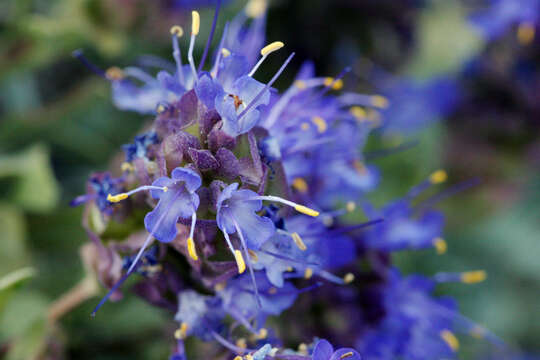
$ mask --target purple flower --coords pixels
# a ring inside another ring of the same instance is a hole
[[[313,360],[361,360],[360,354],[355,350],[351,348],[341,348],[334,351],[333,347],[327,340],[321,339],[315,344],[311,358]]]

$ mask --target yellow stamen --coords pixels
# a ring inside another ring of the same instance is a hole
[[[455,335],[450,331],[445,329],[440,332],[440,336],[447,344],[450,348],[451,350],[455,352],[459,350],[459,341]]]
[[[109,202],[116,203],[121,201],[127,198],[129,194],[125,193],[119,193],[121,194],[114,195],[108,194],[107,199]]]
[[[353,163],[353,165],[355,169],[359,174],[363,175],[367,174],[367,169],[365,165],[360,161],[359,160],[355,160]]]
[[[122,70],[118,67],[110,67],[106,72],[106,78],[110,80],[119,80],[123,78],[124,76],[124,74]]]
[[[200,16],[198,12],[196,11],[192,11],[192,35],[198,35],[200,27]]]
[[[326,77],[323,82],[325,86],[332,86],[332,89],[335,90],[339,90],[343,88],[343,84],[344,84],[342,79],[339,79],[335,80],[334,78],[330,77]]]
[[[231,52],[227,49],[226,48],[222,48],[221,51],[222,56],[225,58],[229,56],[230,56]]]
[[[308,354],[307,349],[308,351],[307,345],[304,343],[300,343],[298,347],[298,352],[302,354],[306,355]]]
[[[305,89],[307,87],[305,81],[301,80],[297,80],[294,82],[294,86],[295,86],[300,89]]]
[[[301,125],[301,129],[304,131],[307,131],[310,127],[309,123],[305,122],[304,121]]]
[[[476,270],[478,271],[473,271],[465,272],[461,274],[461,281],[466,284],[473,284],[478,283],[483,281],[487,278],[487,274],[486,271],[482,270]]]
[[[128,171],[130,172],[134,171],[134,168],[132,164],[127,162],[123,162],[121,165],[121,169],[124,173],[124,171]]]
[[[277,293],[277,288],[273,287],[271,287],[268,291],[268,293],[272,295]]]
[[[305,279],[309,279],[311,278],[313,274],[313,270],[312,269],[308,267],[305,271],[304,276]]]
[[[352,201],[348,201],[350,202],[347,202],[346,207],[347,212],[351,212],[355,211],[356,207],[356,203]]]
[[[242,349],[246,349],[247,347],[247,343],[245,338],[240,338],[236,341],[235,345],[240,348]]]
[[[299,212],[309,216],[316,217],[320,214],[318,211],[314,210],[302,205],[298,205],[294,206],[295,210]]]
[[[258,261],[258,257],[257,253],[250,249],[248,249],[248,253],[250,256],[251,260],[255,263]]]
[[[366,119],[367,114],[365,110],[359,106],[352,106],[349,111],[358,121],[362,121]]]
[[[380,108],[387,108],[389,104],[389,102],[387,98],[383,96],[377,95],[375,95],[371,97],[371,102],[373,106]]]
[[[486,334],[486,330],[480,326],[476,325],[475,325],[469,332],[471,336],[478,339],[482,339],[485,335]]]
[[[318,116],[316,116],[311,119],[311,120],[317,127],[319,133],[324,133],[327,129],[327,125],[326,121],[322,118]]]
[[[282,48],[283,46],[284,48],[284,43],[280,41],[275,41],[266,46],[262,48],[260,52],[262,56],[265,56]]]
[[[299,177],[298,177],[294,179],[292,183],[293,188],[297,190],[302,193],[303,193],[307,192],[308,188],[308,186],[306,182],[303,178]]]
[[[292,238],[296,245],[300,250],[305,251],[307,248],[305,244],[298,233],[294,232],[291,235]]]
[[[258,18],[262,16],[266,12],[267,4],[266,0],[250,0],[246,6],[245,11],[247,16],[253,18]]]
[[[345,284],[349,284],[353,282],[355,278],[354,274],[350,273],[347,273],[344,277],[343,279],[345,283]]]
[[[429,176],[429,181],[433,184],[439,184],[446,181],[447,179],[447,175],[446,171],[442,170],[438,170],[434,172]]]
[[[185,339],[187,335],[188,325],[187,323],[183,322],[182,321],[180,328],[176,330],[174,335],[176,339]]]
[[[182,27],[177,25],[175,25],[171,27],[170,31],[171,35],[175,35],[179,38],[183,36],[184,32]]]
[[[263,328],[261,328],[258,333],[257,336],[258,339],[264,339],[268,336],[268,332],[267,329]]]
[[[198,260],[198,255],[197,257],[196,249],[194,241],[192,237],[188,237],[187,242],[187,246],[188,252],[191,258],[196,261]]]
[[[519,25],[517,32],[517,36],[518,42],[522,45],[528,45],[533,42],[533,41],[535,37],[535,27],[533,23],[529,22],[524,22]]]
[[[251,354],[247,354],[245,357],[246,360],[253,360],[253,356]]]
[[[289,272],[291,272],[295,269],[293,267],[289,266],[289,268],[288,266],[286,270]]]
[[[219,283],[214,286],[214,290],[218,292],[224,290],[226,286],[226,282],[221,282]]]
[[[233,360],[242,360],[242,357],[237,355]]]
[[[442,255],[440,254],[444,254],[447,250],[447,244],[445,240],[439,237],[433,239],[433,244],[436,250],[437,254]]]
[[[244,259],[240,250],[236,250],[235,249],[234,254],[238,269],[238,273],[241,274],[245,271],[246,267]]]
[[[344,359],[350,357],[351,357],[355,354],[352,352],[348,352],[343,354],[340,356],[340,359]]]

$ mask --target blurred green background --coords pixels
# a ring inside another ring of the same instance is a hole
[[[69,208],[69,200],[84,192],[86,179],[92,171],[105,170],[121,144],[128,142],[149,118],[115,109],[111,103],[109,86],[70,56],[72,51],[79,48],[100,67],[132,65],[142,53],[171,58],[169,27],[174,24],[188,25],[190,9],[170,11],[170,1],[101,0],[5,0],[0,3],[0,224],[2,249],[0,253],[0,355],[10,359],[32,359],[39,355],[51,359],[164,359],[169,355],[170,335],[174,326],[166,314],[150,307],[127,291],[125,300],[113,306],[105,306],[97,318],[88,316],[99,298],[85,302],[52,326],[45,321],[50,304],[86,276],[78,251],[87,240],[80,223],[82,208]],[[403,195],[409,187],[423,180],[432,171],[441,167],[448,171],[450,184],[479,176],[482,184],[445,200],[439,205],[447,215],[446,237],[450,249],[445,256],[436,256],[433,251],[399,253],[393,258],[405,272],[432,274],[438,271],[488,270],[488,281],[477,285],[451,284],[439,287],[439,293],[455,295],[464,314],[495,332],[507,342],[525,350],[537,351],[540,334],[540,247],[538,239],[540,228],[540,141],[537,115],[510,96],[512,92],[488,81],[468,79],[464,91],[483,102],[484,108],[461,107],[442,121],[411,137],[419,144],[409,150],[373,161],[383,170],[383,182],[372,197],[381,202]],[[319,74],[334,75],[345,65],[357,64],[360,55],[396,74],[408,74],[422,79],[438,73],[457,73],[465,60],[490,52],[505,51],[481,42],[465,23],[466,8],[457,1],[437,2],[421,7],[412,6],[412,1],[331,0],[272,1],[268,21],[268,40],[282,40],[297,53],[296,61],[276,85],[286,87],[303,59],[315,60]],[[218,31],[244,5],[243,1],[229,2],[221,16]],[[202,40],[208,32],[213,9],[202,10]],[[284,59],[272,56],[264,69],[270,73]],[[368,150],[376,150],[388,144],[381,138],[370,141]],[[497,121],[482,109],[497,109]],[[362,78],[362,66],[354,66],[354,76]]]

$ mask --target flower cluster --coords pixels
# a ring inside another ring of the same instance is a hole
[[[380,171],[366,163],[361,151],[371,130],[380,124],[378,109],[387,109],[389,100],[381,96],[341,92],[347,70],[335,77],[316,77],[312,63],[304,63],[291,86],[281,94],[272,86],[293,58],[292,53],[266,84],[255,78],[266,58],[285,46],[279,40],[264,46],[265,0],[251,0],[245,10],[226,26],[210,66],[206,69],[207,46],[197,67],[193,54],[200,27],[200,15],[193,10],[186,64],[179,45],[185,31],[179,25],[170,29],[175,72],[161,70],[155,77],[142,68],[94,70],[111,82],[114,103],[118,108],[154,116],[154,122],[131,143],[124,146],[125,160],[118,172],[92,175],[87,193],[74,200],[74,204],[86,203],[84,225],[96,250],[93,265],[100,281],[110,289],[93,313],[109,299],[119,299],[122,282],[135,273],[139,280],[134,291],[151,304],[173,311],[179,325],[172,359],[186,359],[184,341],[188,336],[221,344],[240,358],[260,360],[269,358],[326,360],[357,359],[426,359],[455,356],[459,346],[456,323],[464,323],[473,328],[448,301],[432,296],[433,284],[444,281],[478,282],[485,278],[484,272],[440,273],[433,280],[415,276],[403,277],[391,264],[389,254],[394,251],[433,248],[442,255],[448,247],[442,236],[444,216],[426,203],[418,205],[415,200],[420,193],[447,180],[445,171],[438,170],[402,198],[377,210],[364,196],[378,187]],[[284,348],[278,330],[268,327],[267,318],[279,315],[309,295],[316,293],[305,307],[328,303],[345,319],[337,330],[324,322],[308,330],[301,319],[290,322],[310,337],[295,350]],[[324,336],[341,345],[354,345],[358,349],[338,348],[315,336]],[[345,215],[361,218],[361,209],[367,221],[351,224]],[[217,20],[217,12],[207,44],[211,43]],[[89,65],[80,52],[75,55]]]

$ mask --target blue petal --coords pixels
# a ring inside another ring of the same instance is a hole
[[[314,350],[313,348],[312,360],[328,360],[332,357],[333,351],[333,346],[326,340],[324,339],[320,339],[315,345]]]
[[[355,350],[351,348],[340,348],[342,349],[338,349],[331,357],[330,360],[342,360],[341,356],[348,353],[352,353],[352,356],[347,356],[346,359],[349,360],[361,360],[361,357],[359,353]]]
[[[247,74],[249,70],[249,66],[246,57],[235,54],[231,54],[231,55],[223,59],[217,76],[217,81],[222,85],[226,92],[232,92],[235,81],[242,76]]]
[[[177,167],[173,170],[171,174],[171,178],[176,181],[183,181],[188,191],[192,193],[198,189],[201,185],[202,181],[199,175],[194,171],[188,168]]]
[[[209,109],[215,109],[215,100],[218,95],[223,93],[222,87],[216,82],[212,78],[209,74],[203,73],[200,77],[195,88],[195,91],[200,101]]]

